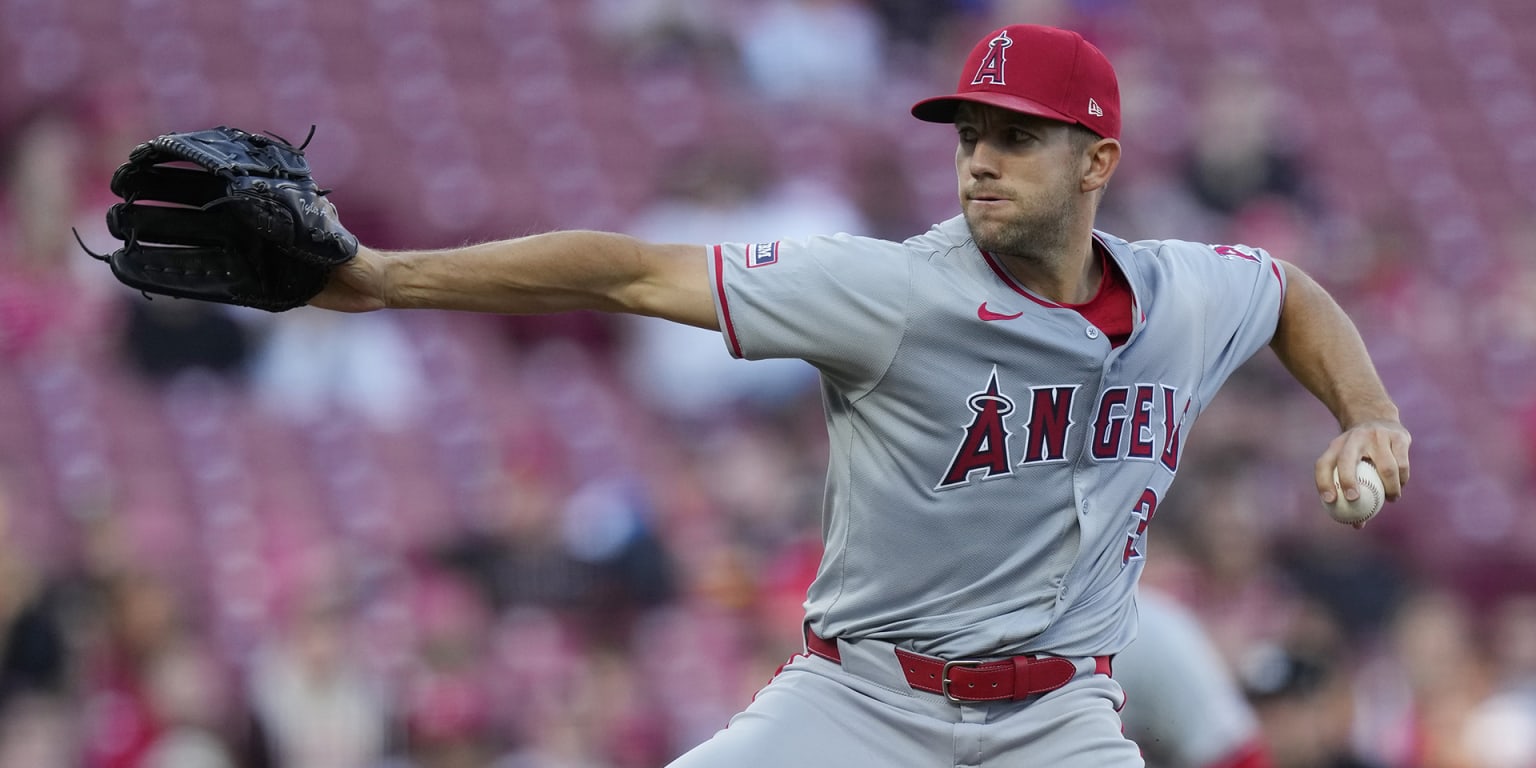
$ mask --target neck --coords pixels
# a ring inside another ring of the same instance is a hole
[[[1103,272],[1100,259],[1096,256],[1092,234],[1088,232],[1080,236],[1074,236],[1064,246],[1046,251],[1018,254],[994,253],[1000,264],[1022,285],[1040,296],[1061,304],[1082,304],[1092,299],[1099,287]]]

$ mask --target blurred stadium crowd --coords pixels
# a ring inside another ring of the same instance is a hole
[[[640,768],[660,765],[723,725],[798,647],[800,601],[817,561],[824,438],[814,374],[800,364],[737,363],[714,335],[605,316],[503,318],[422,312],[343,317],[303,309],[277,316],[137,296],[73,243],[108,251],[106,180],[134,144],[160,132],[226,124],[298,137],[318,125],[309,156],[352,230],[377,247],[437,246],[561,227],[616,229],[670,242],[753,241],[839,230],[901,239],[955,212],[951,133],[906,116],[911,101],[948,85],[975,36],[1006,21],[1080,28],[1116,61],[1124,91],[1127,152],[1102,221],[1115,234],[1257,244],[1312,271],[1356,317],[1416,439],[1410,497],[1359,533],[1326,521],[1311,487],[1311,464],[1334,431],[1328,414],[1261,353],[1201,421],[1174,496],[1157,518],[1147,581],[1194,609],[1253,700],[1281,766],[1536,767],[1536,532],[1530,502],[1536,410],[1536,7],[1527,0],[410,0],[0,0],[0,768],[367,768]]]

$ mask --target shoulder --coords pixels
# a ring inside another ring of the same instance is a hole
[[[1183,272],[1208,273],[1248,273],[1258,266],[1278,270],[1277,262],[1264,249],[1244,244],[1214,244],[1174,239],[1128,241],[1101,233],[1096,233],[1123,264],[1143,272],[1157,272],[1171,274]]]
[[[1114,250],[1116,245],[1122,250],[1135,256],[1165,260],[1228,261],[1245,261],[1259,264],[1267,259],[1267,254],[1262,248],[1241,244],[1214,244],[1176,239],[1167,239],[1128,241],[1098,231],[1100,238]]]
[[[943,256],[960,252],[976,251],[975,245],[967,225],[963,217],[958,215],[934,225],[926,232],[909,238],[900,244],[902,248],[912,254],[925,257]]]
[[[775,248],[787,248],[821,258],[870,257],[890,259],[928,260],[967,250],[976,250],[969,232],[961,216],[935,225],[925,232],[898,242],[866,236],[842,233],[781,241],[770,245]],[[751,247],[768,248],[769,243]]]

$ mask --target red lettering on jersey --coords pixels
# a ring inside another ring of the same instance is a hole
[[[1229,259],[1233,258],[1246,260],[1254,262],[1260,262],[1260,258],[1245,246],[1216,245],[1212,249],[1218,254]]]
[[[1005,70],[1006,60],[1005,49],[1014,43],[1005,31],[989,42],[989,49],[982,61],[972,81],[971,85],[980,85],[984,83],[990,83],[996,85],[1005,85]]]
[[[1128,564],[1131,560],[1144,558],[1144,549],[1142,541],[1156,511],[1158,500],[1156,492],[1150,488],[1146,488],[1142,493],[1138,501],[1133,507],[1131,514],[1135,523],[1133,531],[1127,534],[1128,538],[1123,555],[1122,565]]]
[[[1154,443],[1155,435],[1150,425],[1151,415],[1154,404],[1154,386],[1149,384],[1137,384],[1136,395],[1132,412],[1128,458],[1151,460],[1154,454]]]
[[[1164,397],[1164,422],[1165,426],[1164,447],[1160,458],[1161,464],[1171,472],[1176,472],[1179,458],[1181,437],[1181,428],[1184,414],[1186,414],[1190,403],[1186,402],[1183,412],[1178,419],[1173,418],[1176,388],[1162,385],[1162,389]]]
[[[1123,426],[1126,420],[1125,410],[1129,394],[1128,387],[1114,387],[1104,391],[1100,401],[1095,424],[1092,454],[1095,459],[1110,460],[1119,458]],[[1114,413],[1118,408],[1119,414]]]
[[[1064,460],[1068,433],[1072,422],[1070,417],[1076,386],[1032,387],[1032,402],[1025,454],[1021,464],[1026,464]]]
[[[985,389],[970,396],[967,405],[976,414],[965,430],[965,435],[942,480],[936,489],[942,489],[967,483],[973,473],[984,472],[983,480],[1012,473],[1007,444],[1009,434],[1004,423],[1005,417],[1014,410],[1015,402],[1000,392],[995,367]]]

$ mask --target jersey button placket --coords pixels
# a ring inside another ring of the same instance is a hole
[[[1089,339],[1098,339],[1100,335],[1100,331],[1094,326],[1091,325],[1087,326],[1085,331],[1086,335]]]

